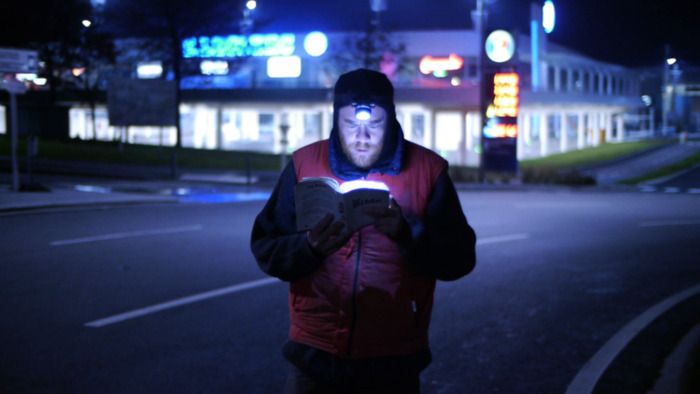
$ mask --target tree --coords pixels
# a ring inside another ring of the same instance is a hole
[[[338,74],[360,67],[382,71],[391,79],[395,79],[406,67],[403,57],[405,52],[405,45],[399,41],[382,27],[380,21],[381,13],[387,9],[386,1],[376,0],[369,0],[373,13],[365,31],[350,35],[344,39],[343,43],[330,55],[336,69],[334,74]]]
[[[108,2],[105,9],[105,19],[113,36],[125,38],[133,38],[137,50],[161,56],[165,69],[171,72],[175,84],[176,144],[172,151],[171,170],[173,176],[177,175],[177,152],[181,147],[182,134],[180,120],[181,84],[184,67],[181,44],[184,38],[200,35],[227,32],[238,32],[242,6],[239,1],[233,2],[217,0],[202,0],[195,2],[184,0],[121,0]]]

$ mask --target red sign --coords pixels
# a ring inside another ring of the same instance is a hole
[[[419,65],[420,72],[427,75],[436,72],[444,72],[457,70],[462,68],[464,63],[464,59],[456,54],[450,54],[449,57],[441,57],[425,56],[421,58]]]

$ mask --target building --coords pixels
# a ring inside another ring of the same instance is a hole
[[[248,150],[276,153],[287,152],[329,135],[332,123],[331,110],[332,86],[338,74],[361,65],[364,52],[357,47],[370,32],[335,32],[324,35],[301,33],[273,33],[189,38],[182,43],[183,57],[198,72],[183,79],[181,112],[182,146],[203,149]],[[623,141],[652,126],[650,122],[640,122],[647,110],[640,96],[640,74],[632,69],[597,61],[545,40],[536,43],[537,52],[532,52],[532,36],[516,34],[513,68],[520,75],[518,117],[519,132],[517,155],[519,159],[541,157],[609,142]],[[478,32],[472,30],[446,30],[442,31],[399,31],[371,36],[370,42],[383,42],[383,47],[373,49],[380,58],[381,70],[390,76],[396,87],[397,114],[406,138],[435,150],[455,165],[477,166],[480,158],[481,116],[478,73],[481,48]],[[108,140],[121,139],[129,143],[171,146],[176,142],[175,127],[144,126],[114,127],[109,125],[107,107],[104,101],[96,106],[94,128],[90,108],[75,101],[69,109],[69,138]],[[137,70],[151,70],[151,76],[160,76],[158,59],[141,64],[124,56],[122,63],[136,78]],[[534,55],[538,67],[531,67]]]

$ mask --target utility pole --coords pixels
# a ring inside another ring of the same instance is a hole
[[[484,0],[477,0],[476,9],[471,12],[472,21],[477,35],[477,75],[476,77],[478,89],[478,101],[482,119],[481,120],[479,137],[480,151],[480,161],[478,173],[478,180],[481,184],[485,182],[485,168],[484,151],[483,130],[485,111],[484,112],[483,76],[484,62],[483,58],[484,32],[484,26],[486,17],[483,5]]]
[[[667,43],[665,46],[665,54],[663,62],[663,78],[661,92],[662,110],[662,121],[661,132],[662,136],[666,135],[668,123],[668,109],[670,97],[667,97],[667,89],[669,77],[669,68],[668,61],[670,54],[670,47]]]

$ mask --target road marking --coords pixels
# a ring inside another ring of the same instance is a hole
[[[680,188],[676,187],[666,187],[664,190],[665,193],[678,193],[680,190]]]
[[[275,278],[266,278],[258,280],[252,281],[189,296],[166,302],[130,311],[85,323],[85,327],[98,328],[136,318],[173,308],[213,298],[275,283],[280,283],[281,281]],[[529,235],[523,233],[483,238],[477,241],[477,245],[490,244],[528,239]]]
[[[198,231],[202,229],[202,225],[195,225],[145,230],[134,231],[128,232],[114,233],[95,236],[79,238],[53,241],[49,243],[52,246],[60,246],[84,243],[98,242],[103,241],[137,237],[154,235],[180,233],[183,232]]]
[[[700,284],[690,288],[676,294],[660,302],[649,309],[627,324],[604,344],[599,350],[581,369],[567,388],[566,394],[583,394],[592,393],[595,386],[600,378],[611,363],[632,340],[645,328],[664,313],[676,305],[695,295],[700,294]]]
[[[668,226],[691,225],[696,225],[700,224],[700,218],[695,220],[665,220],[655,221],[643,222],[639,223],[639,227],[653,227]]]
[[[201,293],[150,306],[95,320],[84,324],[85,326],[93,328],[98,328],[152,314],[169,309],[206,300],[213,298],[275,283],[282,283],[278,278],[265,278],[257,280],[242,283]]]
[[[578,202],[580,201],[562,202],[552,201],[550,202],[535,202],[517,203],[513,203],[512,206],[516,208],[537,208],[550,209],[554,208],[563,209],[572,209],[595,208],[605,208],[610,206],[611,204],[607,202]]]
[[[700,188],[691,188],[687,190],[688,193],[693,194],[700,194]]]
[[[650,186],[643,186],[645,187],[641,187],[640,190],[642,192],[655,192],[657,190],[656,187]]]
[[[520,234],[515,234],[500,236],[489,237],[480,239],[477,240],[476,245],[481,245],[513,241],[529,239],[529,235],[524,233]]]

